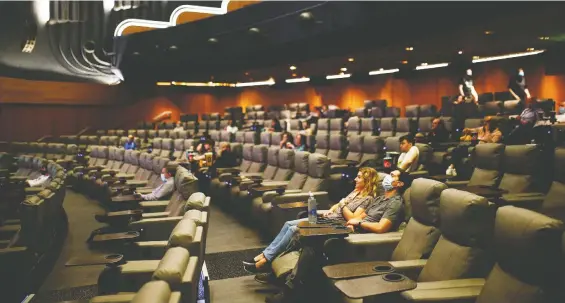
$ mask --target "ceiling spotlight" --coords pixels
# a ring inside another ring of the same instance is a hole
[[[298,75],[294,73],[293,72],[292,77],[296,77]]]
[[[427,63],[422,63],[421,66],[427,66],[429,64]]]
[[[533,48],[527,48],[527,51],[532,52],[530,51],[535,51],[535,49]]]
[[[245,76],[248,76],[249,74],[249,72],[245,72]]]
[[[175,45],[171,45],[169,48],[169,50],[176,50],[179,48]]]
[[[135,55],[140,55],[140,53],[136,51],[131,54]]]
[[[289,69],[292,70],[296,70],[297,69],[296,66],[292,65],[292,67],[291,65]]]
[[[208,41],[210,43],[216,43],[219,41],[215,38],[209,38]]]
[[[460,55],[463,54],[463,51],[458,51],[459,56]]]
[[[549,40],[549,37],[547,36],[541,36],[537,38],[540,40]]]
[[[413,51],[414,48],[412,47],[406,47],[405,50],[408,51]]]
[[[304,12],[300,14],[300,19],[306,21],[312,20],[314,19],[314,15],[310,12]]]
[[[402,64],[408,64],[408,61],[406,60],[401,61]]]
[[[349,63],[350,62],[354,62],[354,58],[348,58]]]
[[[251,28],[247,31],[251,34],[258,34],[260,33],[260,29],[256,27],[253,27]]]
[[[491,35],[495,32],[491,31],[485,31],[484,34],[487,35]]]
[[[347,71],[347,68],[344,67],[339,70],[343,72]]]

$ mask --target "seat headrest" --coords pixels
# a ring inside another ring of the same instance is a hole
[[[384,143],[383,139],[375,136],[365,136],[363,144],[363,152],[366,153],[372,154],[376,154],[383,150],[384,144]]]
[[[309,162],[309,158],[310,152],[299,151],[294,153],[294,171],[299,173],[306,174],[308,171]]]
[[[426,225],[439,227],[440,211],[440,197],[442,193],[447,187],[444,183],[429,179],[421,178],[413,180],[410,190],[410,196],[412,215],[419,222]]]
[[[497,143],[486,143],[482,144],[475,146],[473,157],[474,162],[476,167],[487,170],[499,170],[501,166],[505,147],[505,145]]]
[[[310,155],[308,161],[308,172],[309,176],[316,178],[324,178],[328,176],[330,171],[330,162],[329,158],[323,155],[314,153]]]
[[[526,209],[509,206],[499,207],[496,216],[494,234],[495,255],[499,266],[506,272],[531,285],[540,285],[540,282],[545,283],[557,280],[560,269],[558,260],[562,259],[561,253],[562,237],[564,229],[563,222]]]
[[[289,149],[280,149],[278,153],[278,167],[286,169],[290,169],[293,168],[295,154],[293,150]]]
[[[131,303],[168,303],[170,299],[171,293],[171,288],[167,282],[157,280],[148,282],[141,287],[132,300]]]
[[[523,175],[532,175],[540,163],[540,151],[536,145],[509,145],[505,147],[503,159],[503,169],[504,173],[518,174]]]
[[[494,225],[495,209],[494,205],[490,204],[486,198],[467,192],[455,189],[446,189],[441,193],[440,202],[440,229],[443,236],[451,241],[463,246],[478,247],[485,246],[492,234]]]
[[[252,160],[253,158],[253,144],[243,144],[242,152],[244,160]]]
[[[554,160],[555,173],[554,180],[563,183],[565,183],[565,148],[563,147],[559,147],[555,149]]]
[[[364,136],[355,135],[351,135],[349,138],[349,151],[360,152],[362,151],[363,144],[364,140]]]
[[[175,187],[178,192],[182,195],[183,199],[190,199],[191,195],[198,190],[198,179],[192,174],[188,172],[185,168],[178,166],[176,172],[174,179],[175,181]],[[171,164],[171,162],[168,163]]]
[[[190,209],[192,210],[188,210],[183,216],[183,220],[191,220],[195,222],[196,223],[203,223],[202,220],[202,212],[196,209]]]
[[[170,284],[177,285],[181,282],[188,265],[190,256],[189,252],[187,249],[180,247],[174,247],[167,250],[165,254],[159,263],[157,268],[153,274],[152,279],[164,281]]]
[[[330,144],[329,137],[328,138],[327,134],[319,134],[315,136],[316,140],[316,148],[319,149],[329,149]]]
[[[265,145],[257,145],[253,147],[252,155],[253,159],[254,162],[261,163],[265,163],[267,159],[267,153],[268,147]]]
[[[189,198],[187,200],[185,204],[184,209],[185,213],[189,211],[190,210],[194,209],[198,210],[203,208],[205,204],[206,200],[206,196],[204,193],[200,192],[196,192],[192,194],[191,194]]]
[[[169,246],[174,247],[180,246],[181,247],[188,248],[192,242],[194,238],[196,231],[196,223],[188,218],[187,220],[183,220],[179,221],[173,230],[170,236],[169,241]]]
[[[272,166],[277,166],[278,164],[278,156],[280,148],[276,146],[270,146],[267,152],[267,163]]]

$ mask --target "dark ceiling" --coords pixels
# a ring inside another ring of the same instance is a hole
[[[308,76],[336,74],[345,66],[348,72],[363,72],[383,68],[452,61],[460,50],[467,56],[484,56],[524,51],[528,48],[550,49],[565,32],[565,2],[444,2],[320,1],[316,2],[294,1],[264,1],[227,14],[169,28],[114,38],[113,33],[118,23],[129,18],[166,21],[177,6],[184,4],[219,6],[222,1],[115,1],[114,10],[104,10],[103,1],[50,1],[49,22],[42,22],[32,1],[22,2],[0,2],[0,75],[38,80],[87,81],[111,84],[120,80],[114,67],[118,67],[125,79],[125,84],[153,83],[159,81],[197,81],[237,82],[264,80],[269,78],[284,79],[295,76]],[[21,52],[26,42],[33,41],[35,45],[31,53]],[[297,65],[297,71],[289,71],[289,65]],[[413,47],[413,51],[405,51],[406,47]],[[538,37],[551,37],[540,41]],[[406,60],[407,65],[399,63]]]

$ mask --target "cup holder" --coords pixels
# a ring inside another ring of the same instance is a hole
[[[123,256],[120,254],[112,254],[105,256],[105,258],[106,260],[110,260],[121,259]]]
[[[378,273],[389,273],[393,271],[393,267],[389,265],[378,265],[373,268],[374,271]]]
[[[403,275],[395,273],[391,273],[383,275],[383,280],[390,282],[399,282],[404,280],[405,278]]]
[[[134,236],[138,236],[140,235],[139,232],[135,231],[129,231],[125,234]]]

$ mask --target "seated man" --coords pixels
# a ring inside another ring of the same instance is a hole
[[[369,205],[365,211],[367,215],[363,218],[353,218],[347,221],[346,226],[352,231],[358,233],[385,233],[396,230],[403,220],[403,205],[402,192],[410,186],[412,178],[408,174],[395,171],[384,178],[382,184],[386,194],[377,197],[373,203]],[[310,243],[307,244],[301,243],[300,239],[295,238],[291,246],[297,249],[301,249],[300,256],[296,265],[288,277],[282,291],[275,295],[267,298],[265,302],[299,302],[308,295],[311,294],[311,289],[307,294],[305,291],[310,285],[315,286],[317,281],[324,278],[321,269],[323,266],[324,260],[321,247]],[[273,280],[271,274],[260,274],[255,277],[258,282],[267,283]],[[313,289],[314,292],[318,291]]]
[[[26,184],[30,187],[43,187],[51,182],[50,176],[47,170],[47,169],[46,165],[42,165],[40,169],[40,171],[41,175],[38,177],[34,179],[30,180],[26,180]]]
[[[215,173],[216,168],[227,168],[237,166],[237,157],[235,153],[231,150],[231,145],[227,142],[222,142],[220,145],[220,149],[219,154],[217,158],[209,170],[210,172]]]
[[[134,136],[130,135],[128,137],[128,142],[127,140],[124,146],[124,149],[127,150],[135,150],[137,146],[134,140]]]
[[[397,165],[397,169],[403,172],[413,172],[417,170],[419,165],[419,149],[415,145],[415,140],[413,135],[409,134],[401,137],[399,139],[401,154],[398,160]]]
[[[161,178],[164,183],[154,189],[151,193],[147,194],[143,194],[135,193],[134,195],[144,200],[151,201],[164,199],[165,197],[170,196],[173,192],[175,188],[174,181],[174,177],[176,173],[176,167],[171,166],[167,166],[162,169]]]

